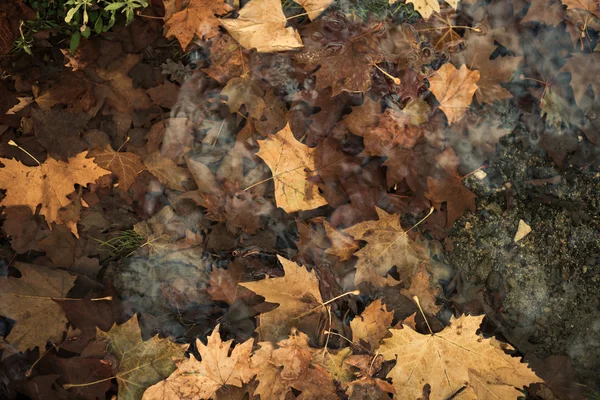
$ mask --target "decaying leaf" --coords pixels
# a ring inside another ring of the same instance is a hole
[[[360,316],[356,316],[350,323],[354,343],[362,341],[369,344],[372,350],[377,349],[380,341],[387,335],[393,319],[393,312],[388,312],[385,306],[379,298],[370,304],[363,312]]]
[[[309,272],[303,267],[278,255],[279,260],[283,266],[285,273],[284,277],[278,278],[267,278],[261,281],[240,283],[240,285],[264,297],[266,302],[280,304],[277,308],[272,311],[260,315],[259,320],[260,325],[258,329],[261,340],[277,341],[282,338],[286,338],[293,326],[302,329],[308,327],[314,330],[314,320],[325,311],[321,306],[323,301],[321,295],[317,278],[314,272]]]
[[[115,374],[118,384],[118,394],[120,399],[131,400],[139,400],[146,389],[166,378],[176,369],[176,361],[184,360],[184,353],[187,345],[176,344],[167,338],[161,339],[156,336],[143,342],[137,316],[135,314],[130,320],[121,325],[115,324],[107,333],[97,328],[97,340],[102,340],[106,342],[106,349],[109,354],[116,359]]]
[[[325,220],[323,223],[328,237],[331,242],[331,247],[325,249],[326,253],[336,256],[342,261],[350,259],[352,255],[358,248],[358,244],[350,236],[339,230],[334,228]]]
[[[434,12],[440,13],[440,6],[438,0],[408,0],[407,2],[413,4],[416,11],[425,19],[429,19]],[[459,0],[445,0],[452,8],[456,9],[458,5]]]
[[[446,115],[450,124],[459,121],[471,104],[473,95],[477,89],[477,83],[481,74],[477,71],[471,71],[464,65],[457,70],[452,64],[444,64],[433,76],[429,78],[431,92],[433,93],[440,104],[440,108]]]
[[[293,0],[302,6],[307,13],[308,17],[312,20],[316,19],[320,15],[335,1],[333,0]]]
[[[59,210],[73,203],[66,197],[75,191],[73,184],[86,185],[93,182],[102,176],[110,174],[110,171],[103,169],[95,164],[92,159],[86,158],[87,151],[69,159],[68,163],[49,158],[40,166],[28,167],[13,159],[0,159],[0,162],[5,165],[0,171],[0,187],[7,189],[6,196],[0,203],[5,206],[28,205],[33,212],[40,203],[41,205],[41,213],[49,224],[62,222],[60,217]],[[76,222],[67,223],[73,233],[77,236]]]
[[[220,388],[227,386],[241,387],[252,379],[256,373],[255,369],[250,368],[250,355],[253,344],[253,338],[237,345],[230,351],[233,340],[222,342],[219,332],[219,324],[207,339],[207,346],[197,339],[196,345],[202,361],[197,361],[193,356],[177,363],[177,369],[166,379],[152,386],[145,391],[143,396],[143,400],[178,400],[192,396],[201,399],[212,399]]]
[[[49,268],[22,263],[15,264],[21,274],[21,278],[7,277],[0,278],[0,315],[15,320],[15,325],[6,338],[7,343],[15,346],[19,352],[37,347],[43,352],[48,341],[55,343],[60,341],[66,329],[67,319],[63,310],[53,299],[65,298],[74,283],[76,278],[65,271],[49,269]]]
[[[278,133],[258,142],[260,146],[258,156],[262,158],[271,170],[275,186],[275,196],[277,206],[282,208],[289,213],[301,210],[310,210],[327,204],[326,200],[319,194],[318,187],[307,179],[314,174],[316,169],[314,156],[315,150],[310,148],[296,140],[288,124]]]
[[[135,180],[139,173],[145,169],[144,165],[142,164],[140,156],[129,152],[116,152],[109,144],[104,148],[93,149],[88,155],[88,157],[93,157],[95,163],[101,167],[114,173],[119,180],[119,187],[123,190],[128,190]]]
[[[377,207],[378,220],[362,222],[352,227],[345,229],[344,232],[350,235],[356,240],[365,240],[367,245],[354,254],[359,258],[356,267],[355,286],[365,281],[380,286],[394,286],[399,282],[387,275],[395,265],[401,276],[411,276],[425,256],[421,246],[409,238],[400,224],[399,215],[389,214]]]
[[[152,153],[144,161],[145,166],[161,183],[174,190],[185,191],[183,184],[191,178],[191,174],[187,169],[177,166],[175,162],[168,158],[161,156],[159,152]]]
[[[443,400],[453,395],[464,386],[474,391],[469,398],[492,398],[507,399],[516,398],[522,394],[517,389],[542,380],[538,376],[517,358],[508,355],[501,348],[491,345],[491,340],[480,337],[476,334],[483,317],[463,316],[457,319],[453,318],[450,325],[437,334],[424,335],[416,332],[408,326],[404,325],[403,329],[391,329],[392,337],[384,340],[379,350],[386,360],[396,360],[396,365],[387,376],[392,379],[398,398],[407,399],[416,399],[422,396],[425,384],[430,385],[430,400]]]
[[[182,49],[185,51],[193,39],[195,35],[201,39],[209,39],[218,35],[218,27],[219,21],[216,15],[225,15],[234,9],[222,0],[191,0],[188,6],[182,10],[173,14],[169,20],[165,23],[165,36],[170,37],[176,37],[180,44]]]
[[[400,289],[401,293],[407,297],[413,299],[415,295],[418,299],[422,310],[429,316],[433,316],[440,310],[440,306],[436,304],[436,298],[439,293],[439,288],[432,289],[430,282],[430,275],[424,263],[412,278],[410,288],[406,289]]]
[[[286,27],[287,21],[282,9],[282,3],[278,0],[252,0],[239,11],[238,19],[220,19],[221,23],[236,41],[241,44],[244,48],[249,49],[256,48],[258,52],[269,52],[293,50],[303,47],[301,39],[297,32],[291,27]]]

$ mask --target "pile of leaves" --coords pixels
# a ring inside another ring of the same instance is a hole
[[[0,4],[0,156],[1,219],[0,256],[0,335],[2,398],[103,399],[118,393],[118,399],[339,399],[387,399],[512,398],[577,399],[590,388],[578,383],[568,358],[557,355],[541,361],[492,337],[500,332],[482,316],[460,314],[455,304],[462,290],[438,255],[453,248],[448,235],[463,214],[478,211],[470,181],[485,185],[485,169],[500,140],[509,135],[543,150],[559,170],[569,165],[588,175],[598,174],[600,137],[596,120],[600,80],[590,72],[598,65],[598,1],[536,0],[449,1],[291,0],[155,0],[128,25],[116,24],[98,36],[81,40],[73,53],[59,32],[47,29],[34,35],[30,54],[9,54],[23,20],[32,19],[32,10],[20,0]]]

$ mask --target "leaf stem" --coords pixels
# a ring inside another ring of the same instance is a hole
[[[85,383],[77,384],[65,384],[64,383],[63,388],[67,390],[71,388],[78,387],[85,387],[104,382],[117,378],[117,376],[110,376],[112,377],[102,379],[97,381]]]
[[[31,154],[26,150],[20,146],[15,142],[13,140],[9,140],[8,144],[14,147],[16,147],[20,150],[22,151],[30,157],[36,162],[37,162],[40,167],[42,166],[42,163],[38,160]]]

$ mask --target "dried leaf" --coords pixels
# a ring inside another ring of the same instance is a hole
[[[440,108],[446,115],[450,124],[460,120],[471,104],[473,95],[477,89],[477,83],[481,74],[477,71],[471,71],[464,65],[458,70],[451,64],[444,64],[433,76],[429,78],[431,92],[433,93],[440,104]]]
[[[465,385],[476,392],[502,399],[516,398],[522,394],[515,387],[519,388],[542,380],[517,358],[510,356],[501,349],[490,344],[491,340],[479,337],[476,333],[484,316],[476,317],[464,315],[457,319],[453,318],[450,325],[441,332],[429,335],[424,335],[416,332],[406,325],[401,329],[391,329],[392,337],[384,340],[379,350],[386,360],[397,360],[396,365],[387,376],[392,379],[398,398],[416,399],[422,396],[425,384],[429,384],[431,388],[430,400],[445,400]],[[486,398],[477,396],[471,398]]]
[[[278,255],[278,260],[282,263],[285,273],[284,277],[278,278],[267,278],[260,281],[240,283],[240,285],[264,297],[266,302],[280,304],[277,308],[260,316],[260,325],[258,329],[262,340],[276,341],[287,336],[292,327],[303,327],[307,320],[313,321],[314,317],[322,314],[324,310],[317,309],[312,313],[304,314],[320,306],[323,302],[319,289],[319,283],[314,272],[309,272],[303,267]]]
[[[44,215],[48,223],[61,223],[59,210],[71,204],[67,196],[75,191],[73,185],[79,184],[84,186],[111,172],[98,167],[91,159],[86,158],[87,152],[83,152],[74,157],[70,158],[68,163],[49,158],[42,164],[36,167],[28,167],[15,160],[0,158],[0,162],[5,165],[0,176],[0,187],[7,189],[6,196],[0,204],[7,206],[27,205],[34,212],[39,204],[41,204],[40,214]],[[77,226],[72,222],[68,224],[72,232],[77,236]]]
[[[399,216],[395,214],[389,214],[377,207],[379,219],[375,221],[366,221],[344,230],[344,232],[354,237],[355,240],[367,240],[367,245],[354,254],[359,258],[356,267],[355,286],[366,281],[378,286],[393,286],[399,282],[386,275],[395,265],[402,276],[411,276],[425,256],[421,246],[409,238],[400,224]]]
[[[0,278],[0,290],[2,294],[0,298],[0,313],[5,317],[13,319],[17,322],[6,338],[7,343],[15,346],[20,352],[38,347],[41,353],[45,348],[47,342],[58,343],[61,339],[66,329],[67,317],[60,306],[52,298],[65,298],[77,278],[66,272],[23,263],[14,264],[21,273],[21,278],[7,277]]]
[[[291,27],[286,27],[287,21],[282,9],[282,3],[278,0],[252,0],[239,11],[238,19],[221,19],[220,22],[237,42],[245,48],[248,49],[256,48],[258,52],[272,52],[294,50],[303,47],[301,39],[297,32]]]
[[[327,253],[336,256],[342,261],[350,259],[352,255],[358,248],[358,244],[350,236],[339,230],[334,228],[326,221],[323,222],[328,238],[331,242],[331,246],[324,251]]]
[[[318,187],[307,179],[315,173],[315,150],[308,147],[296,140],[288,123],[282,130],[264,140],[258,140],[260,148],[257,155],[262,158],[271,170],[275,186],[275,197],[277,206],[282,208],[289,213],[302,210],[310,210],[327,204],[326,200],[319,194]]]
[[[159,153],[155,152],[146,157],[144,161],[145,166],[161,183],[174,190],[185,191],[185,188],[182,183],[188,181],[191,177],[190,173],[187,169],[177,166],[176,163],[169,158],[163,156]]]
[[[236,345],[230,355],[230,350],[233,340],[222,342],[219,332],[219,324],[207,339],[207,346],[197,339],[196,345],[202,361],[197,361],[193,356],[177,363],[177,369],[166,379],[148,388],[143,396],[143,400],[177,400],[191,396],[201,399],[213,399],[218,390],[226,386],[241,387],[256,375],[256,370],[250,368],[250,355],[253,344],[253,338],[241,344]]]
[[[356,316],[350,323],[352,334],[353,342],[360,344],[360,340],[370,345],[371,350],[375,350],[379,347],[379,343],[387,334],[393,319],[393,312],[388,312],[385,306],[379,298],[370,304],[362,313],[360,316]]]
[[[169,339],[161,339],[156,336],[143,342],[137,316],[135,314],[130,320],[121,325],[114,324],[107,333],[97,328],[97,339],[106,341],[106,351],[116,359],[116,377],[118,384],[118,393],[119,399],[130,400],[139,400],[146,389],[169,376],[176,368],[176,361],[184,359],[184,353],[187,345],[176,344]]]
[[[165,35],[169,38],[176,37],[185,52],[195,35],[201,39],[209,39],[218,35],[219,32],[218,27],[219,21],[216,15],[225,15],[234,9],[222,0],[191,0],[186,8],[173,14],[171,18],[165,23]]]
[[[307,13],[309,19],[314,20],[326,10],[335,0],[293,0],[302,6]]]
[[[412,299],[416,296],[419,300],[420,308],[429,316],[435,316],[440,309],[440,306],[436,305],[436,300],[439,293],[439,288],[432,289],[430,282],[430,275],[424,263],[412,278],[410,288],[400,290],[401,294]]]
[[[88,157],[94,158],[94,162],[102,168],[110,171],[116,175],[119,181],[119,188],[125,191],[127,191],[131,186],[140,172],[146,169],[142,163],[140,157],[134,153],[124,152],[115,152],[113,148],[108,144],[104,149],[95,149],[89,152]]]

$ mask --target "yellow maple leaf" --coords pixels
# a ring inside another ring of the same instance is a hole
[[[296,140],[288,124],[280,131],[264,140],[258,141],[260,148],[257,154],[268,165],[272,172],[275,188],[275,197],[277,206],[283,208],[286,212],[290,213],[302,210],[310,210],[327,204],[326,200],[319,194],[317,185],[307,180],[316,169],[315,162],[315,149],[310,148]]]
[[[280,0],[252,0],[239,11],[239,17],[235,19],[221,19],[220,22],[240,45],[247,49],[256,48],[258,52],[274,52],[292,50],[303,47],[301,39],[298,33],[291,27],[286,27],[287,21],[282,9],[282,5]]]
[[[416,399],[422,396],[424,386],[429,383],[431,390],[429,400],[440,400],[449,398],[466,385],[467,389],[462,398],[475,399],[485,398],[504,399],[516,399],[521,393],[517,389],[543,380],[518,359],[507,354],[501,349],[491,344],[491,339],[484,339],[476,334],[484,316],[462,316],[457,319],[453,318],[450,325],[438,333],[426,335],[420,334],[405,324],[402,329],[391,329],[392,337],[384,340],[378,351],[388,360],[396,360],[396,365],[386,377],[393,379],[393,384],[399,399]]]
[[[88,152],[82,152],[64,162],[48,157],[44,163],[35,167],[29,167],[16,160],[0,158],[0,163],[4,164],[4,168],[0,169],[0,188],[6,189],[6,196],[0,204],[7,206],[28,206],[34,213],[37,206],[41,204],[40,213],[45,217],[48,224],[64,222],[77,237],[76,221],[62,221],[59,214],[60,209],[73,203],[66,197],[75,191],[74,185],[79,184],[84,186],[111,172],[102,168],[94,163],[92,159],[86,158]]]
[[[479,71],[471,71],[463,64],[459,70],[451,64],[444,64],[433,76],[429,78],[430,86],[430,91],[433,93],[440,104],[440,109],[446,114],[449,124],[461,120],[472,101],[473,96],[478,87],[477,83],[480,77]]]

